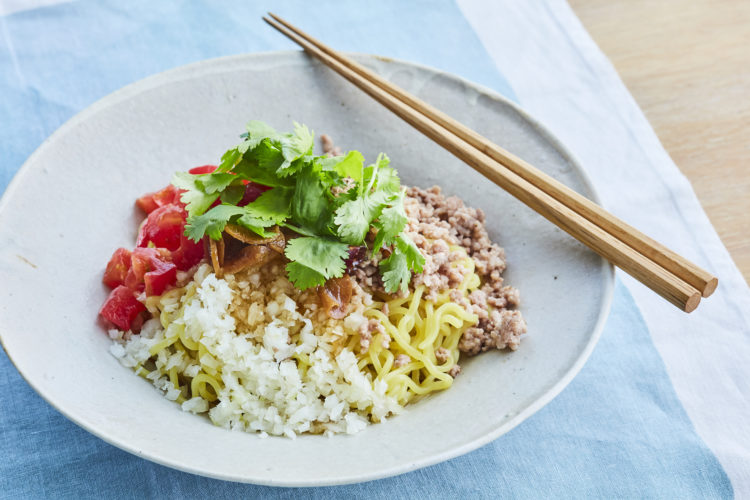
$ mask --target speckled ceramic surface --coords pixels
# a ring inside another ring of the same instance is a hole
[[[72,420],[104,440],[144,458],[190,472],[223,479],[275,485],[325,485],[370,480],[412,470],[466,453],[512,429],[558,394],[578,372],[598,339],[611,299],[614,272],[608,264],[427,139],[325,67],[296,52],[275,52],[205,61],[151,77],[108,96],[70,120],[30,157],[0,201],[0,333],[4,348],[23,376],[47,401]],[[360,149],[370,161],[381,151],[387,152],[406,183],[427,187],[436,184],[486,212],[490,235],[506,249],[509,264],[505,281],[520,289],[529,330],[517,352],[490,352],[466,362],[452,389],[409,406],[404,414],[352,436],[283,438],[263,438],[214,427],[207,418],[185,413],[108,354],[109,341],[96,314],[108,291],[101,283],[102,270],[115,247],[132,247],[141,216],[133,204],[136,197],[167,184],[173,171],[216,162],[223,151],[234,144],[249,119],[261,119],[285,131],[294,120],[331,135],[343,149]],[[366,56],[357,59],[589,197],[595,195],[580,168],[549,134],[512,104],[493,93],[458,78],[423,67]]]

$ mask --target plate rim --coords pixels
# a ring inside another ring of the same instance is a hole
[[[528,406],[510,419],[490,432],[454,448],[414,461],[354,477],[343,477],[339,480],[308,481],[276,480],[255,476],[211,473],[164,458],[108,436],[94,426],[77,420],[72,413],[60,408],[54,401],[54,395],[48,394],[32,382],[16,363],[3,340],[3,330],[0,326],[0,344],[14,367],[26,382],[44,401],[70,421],[107,443],[143,459],[181,471],[204,477],[234,482],[280,487],[319,487],[361,483],[403,474],[449,460],[473,451],[507,433],[545,406],[561,393],[582,369],[598,342],[610,313],[614,295],[615,267],[602,257],[605,280],[601,307],[589,340],[568,370],[545,392]],[[236,61],[246,61],[254,59],[306,57],[311,64],[323,64],[300,50],[274,50],[224,56],[192,62],[150,75],[130,83],[98,99],[71,117],[40,143],[14,175],[0,198],[0,215],[5,209],[14,192],[26,176],[31,164],[60,136],[89,117],[131,96],[156,87],[197,76],[192,71]],[[444,70],[402,59],[366,53],[346,52],[346,54],[360,60],[377,60],[387,64],[394,63],[409,66],[454,80],[512,109],[563,157],[572,165],[591,194],[589,199],[601,205],[600,197],[589,175],[574,154],[537,119],[514,102],[493,89]],[[182,78],[176,77],[185,72]]]

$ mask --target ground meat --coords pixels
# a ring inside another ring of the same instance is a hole
[[[394,365],[399,368],[408,364],[411,360],[410,356],[409,356],[405,354],[399,354],[396,358],[394,362]]]
[[[479,320],[477,326],[467,329],[462,336],[458,346],[461,351],[471,355],[475,355],[493,348],[500,349],[509,348],[513,350],[518,348],[521,335],[526,332],[526,324],[520,312],[516,310],[504,310],[492,309],[486,317]]]
[[[519,293],[515,288],[503,285],[502,273],[506,267],[504,250],[490,240],[485,227],[485,215],[481,210],[468,207],[457,196],[445,197],[438,186],[425,190],[414,187],[408,188],[405,207],[409,221],[406,231],[418,246],[425,257],[424,272],[414,278],[415,285],[424,284],[427,290],[425,298],[434,300],[440,292],[451,288],[450,299],[478,316],[478,324],[465,332],[459,344],[459,350],[471,355],[493,348],[517,348],[522,334],[526,332],[526,325],[519,311],[508,310],[519,305],[520,299]],[[476,271],[482,281],[481,288],[471,293],[468,300],[455,287],[463,281],[463,266],[452,267],[451,263],[463,257],[461,252],[450,252],[450,245],[462,246],[474,261]]]
[[[461,372],[461,368],[460,365],[456,364],[449,370],[448,374],[452,377],[454,378]]]
[[[443,347],[439,347],[435,352],[435,357],[439,364],[443,364],[444,363],[449,359],[450,355],[449,351]]]
[[[351,271],[351,275],[360,285],[369,290],[379,292],[385,294],[384,286],[378,268],[380,257],[379,255],[370,255],[368,259],[364,259],[357,263]]]
[[[381,333],[385,334],[385,329],[379,321],[375,319],[370,319],[365,323],[363,323],[359,329],[360,339],[360,352],[367,352],[374,333]]]
[[[384,333],[382,337],[382,341],[381,346],[382,344],[383,349],[389,349],[391,341],[391,338],[389,334],[385,333]]]
[[[323,152],[326,156],[341,156],[343,153],[340,147],[336,146],[333,141],[331,137],[326,134],[321,134],[320,138],[322,146]]]

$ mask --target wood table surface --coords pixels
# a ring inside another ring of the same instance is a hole
[[[655,130],[657,135],[676,164],[689,179],[707,214],[746,280],[750,283],[750,0],[569,0],[571,6],[593,38],[612,62]]]

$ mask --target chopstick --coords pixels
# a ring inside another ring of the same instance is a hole
[[[686,312],[691,312],[699,304],[701,295],[708,296],[716,289],[717,279],[707,272],[621,221],[589,200],[410,94],[383,79],[371,71],[316,40],[277,16],[270,14],[274,19],[264,18],[267,23],[300,45],[308,52],[339,73],[410,124],[549,220]]]

